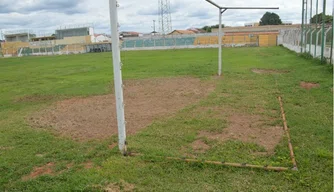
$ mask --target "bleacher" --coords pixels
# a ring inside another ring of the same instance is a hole
[[[38,53],[46,53],[59,52],[67,46],[65,45],[57,45],[52,48],[53,47],[45,47],[47,48],[43,47],[37,48],[23,47],[21,53],[21,55],[26,56],[33,55],[31,54]]]
[[[179,37],[175,38],[167,37],[169,38],[150,39],[125,39],[123,42],[122,47],[125,48],[129,48],[148,47],[159,47],[164,46],[168,47],[181,46],[194,45],[195,37]]]

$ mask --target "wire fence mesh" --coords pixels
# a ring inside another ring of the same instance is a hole
[[[303,45],[302,42],[302,34],[301,29],[297,29],[281,30],[278,39],[278,43],[289,49],[294,51],[298,53],[308,53],[315,58],[321,57],[322,43],[323,37],[325,42],[324,47],[324,57],[329,61],[333,59],[331,52],[333,53],[333,50],[331,49],[331,45],[333,42],[333,27],[327,27],[324,31],[325,36],[322,36],[322,28],[306,28],[303,35]]]

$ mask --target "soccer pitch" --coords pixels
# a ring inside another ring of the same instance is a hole
[[[28,57],[0,59],[0,191],[332,191],[333,155],[333,73],[329,67],[304,58],[282,47],[223,48],[223,77],[217,77],[217,49],[194,49],[151,51],[134,51],[122,52],[124,88],[125,114],[128,134],[127,138],[128,150],[134,155],[125,157],[120,154],[117,145],[117,132],[114,95],[111,53],[104,53],[39,57]],[[203,161],[244,163],[263,166],[292,167],[287,139],[284,133],[278,95],[283,98],[285,114],[299,170],[279,172],[248,168],[239,168],[221,165],[208,164]],[[168,157],[196,159],[201,162],[185,162],[166,158]]]

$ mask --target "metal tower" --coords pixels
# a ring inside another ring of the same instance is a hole
[[[170,0],[159,0],[159,32],[162,34],[167,34],[171,32],[172,30],[172,22],[171,17],[170,4]]]

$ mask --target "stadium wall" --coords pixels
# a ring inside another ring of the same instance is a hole
[[[281,30],[279,35],[278,38],[278,44],[283,46],[297,53],[301,53],[301,30],[299,29],[295,29],[291,30]],[[304,45],[303,52],[309,53],[311,55],[315,58],[320,58],[321,56],[321,38],[320,34],[321,30],[320,28],[317,32],[319,32],[317,38],[317,33],[313,33],[313,36],[310,32],[309,34],[305,36],[306,45]],[[332,54],[331,55],[331,50],[330,46],[333,41],[333,36],[329,35],[333,33],[332,31],[328,31],[328,36],[326,39],[326,45],[324,49],[324,56],[327,60],[329,63],[330,59],[332,59],[332,63],[334,63],[334,57],[330,58],[334,53],[334,48]],[[318,41],[315,40],[318,38]]]
[[[18,48],[21,47],[28,47],[29,45],[29,43],[27,42],[3,42],[2,44],[1,42],[2,53],[4,57],[6,57],[17,56],[18,54]]]
[[[56,35],[55,33],[57,39],[63,39],[67,37],[85,36],[89,36],[94,35],[93,33],[93,29],[90,27],[84,27],[80,28],[76,28],[64,29],[59,29],[55,31]]]
[[[31,55],[38,55],[37,51],[38,52],[42,55],[43,55],[48,52],[43,50],[48,49],[50,53],[53,48],[51,47],[60,47],[58,46],[64,47],[62,50],[66,49],[65,53],[71,52],[75,52],[79,53],[84,52],[81,50],[84,50],[84,45],[93,43],[91,41],[91,36],[78,36],[76,37],[65,37],[64,39],[56,40],[41,41],[29,42],[1,42],[2,54],[5,56],[3,57],[20,56],[19,52],[21,48],[28,48],[33,50],[31,51],[36,53],[31,53]],[[70,46],[66,47],[68,45],[72,45],[74,46]]]

